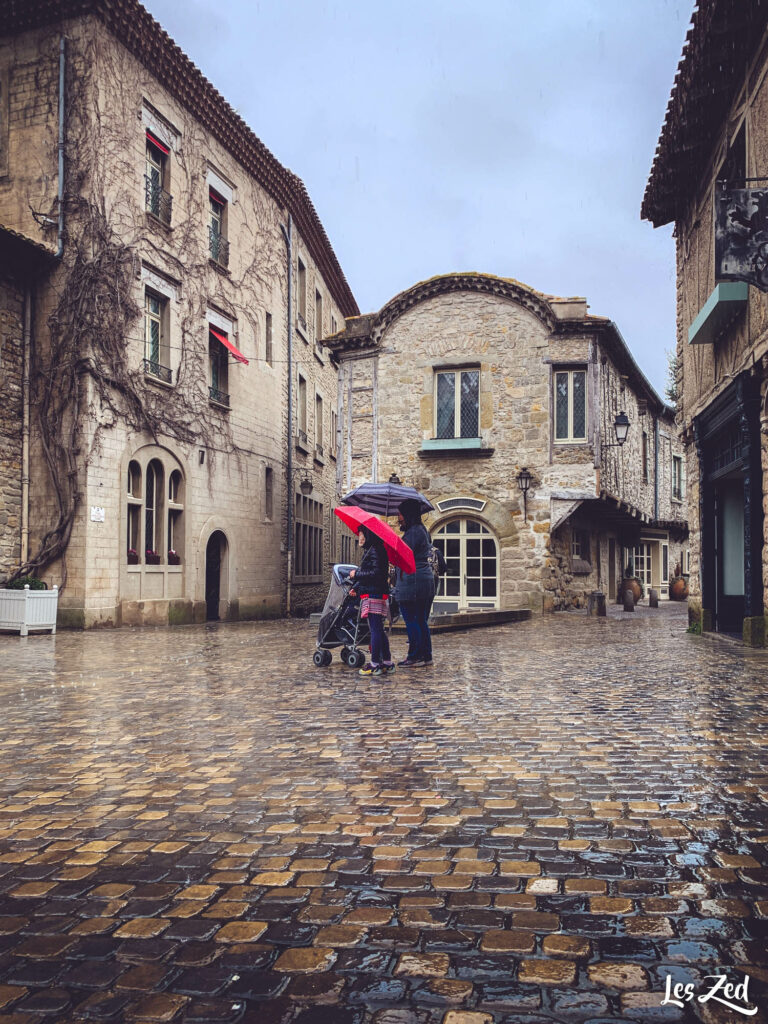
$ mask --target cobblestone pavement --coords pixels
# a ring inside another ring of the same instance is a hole
[[[655,615],[597,620],[569,614],[436,639],[436,666],[381,680],[363,680],[336,660],[328,670],[312,666],[313,634],[305,623],[278,622],[0,639],[0,1021],[295,1022],[306,1024],[460,1024],[766,1019],[768,980],[768,714],[765,706],[768,654],[685,633],[684,611],[669,606]],[[748,1005],[762,1008],[750,1019],[711,1000],[698,1002],[721,967],[735,984],[749,974]],[[691,987],[692,1001],[662,1005],[667,977]]]

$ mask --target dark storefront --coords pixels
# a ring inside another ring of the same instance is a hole
[[[754,625],[753,620],[763,615],[762,580],[762,477],[760,459],[760,399],[757,379],[744,372],[694,420],[694,433],[700,469],[701,570],[703,627],[740,635],[749,633]]]

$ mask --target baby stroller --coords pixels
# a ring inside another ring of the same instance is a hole
[[[318,630],[316,649],[313,655],[313,663],[319,667],[326,667],[332,663],[332,648],[341,647],[340,657],[343,663],[352,668],[359,668],[365,664],[370,640],[370,632],[367,620],[360,617],[361,600],[359,596],[350,596],[355,581],[348,576],[357,566],[348,564],[335,564],[332,570],[331,581]]]

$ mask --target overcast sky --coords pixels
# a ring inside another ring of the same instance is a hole
[[[362,0],[146,0],[144,4],[282,163],[302,177],[363,313],[377,310],[401,290],[438,273],[473,270],[514,278],[544,293],[586,296],[592,312],[614,319],[647,376],[662,395],[666,380],[666,352],[675,345],[674,253],[670,227],[656,229],[640,219],[640,205],[694,0],[389,0],[385,4]]]

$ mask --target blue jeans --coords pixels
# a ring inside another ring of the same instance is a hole
[[[401,612],[405,625],[409,643],[407,656],[409,660],[417,660],[432,661],[432,651],[431,636],[428,624],[428,618],[433,598],[426,599],[400,602]]]
[[[391,662],[391,656],[389,642],[387,635],[384,629],[383,616],[375,614],[369,614],[368,619],[370,633],[371,655],[371,663],[374,665],[379,665],[383,662]]]

